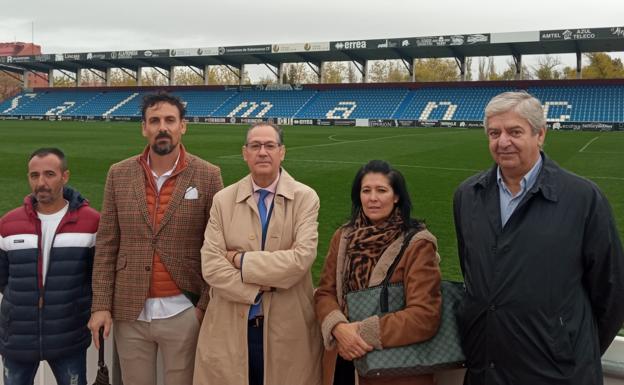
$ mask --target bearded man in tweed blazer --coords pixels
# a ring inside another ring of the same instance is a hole
[[[200,323],[209,300],[208,287],[202,277],[200,263],[200,252],[214,194],[223,187],[219,168],[186,152],[181,142],[182,135],[186,132],[185,107],[180,99],[166,93],[159,93],[145,96],[142,107],[142,133],[149,143],[143,153],[113,165],[109,171],[105,188],[100,225],[98,230],[93,275],[93,296],[92,315],[89,324],[95,344],[99,347],[98,332],[102,327],[107,338],[114,320],[114,336],[119,355],[123,382],[129,385],[156,385],[156,357],[159,349],[163,358],[165,385],[184,385],[192,383],[195,350]]]

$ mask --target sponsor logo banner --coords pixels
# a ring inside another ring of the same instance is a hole
[[[315,119],[293,119],[293,125],[316,125]]]
[[[356,119],[293,119],[292,122],[293,125],[305,125],[326,126],[356,126]]]
[[[181,57],[204,56],[215,56],[219,55],[219,47],[201,47],[199,48],[187,48],[173,49],[169,50],[169,57]]]
[[[418,126],[423,127],[438,127],[439,125],[439,121],[435,120],[418,120],[417,123]]]
[[[399,39],[386,39],[384,40],[372,40],[371,42],[372,47],[370,48],[399,48],[401,45],[402,41]]]
[[[457,127],[462,128],[483,128],[483,122],[481,121],[458,121],[458,123]]]
[[[439,124],[440,127],[458,127],[458,122],[454,121],[440,121]]]
[[[402,46],[414,45],[418,47],[450,46],[466,45],[485,44],[490,43],[490,34],[471,34],[469,35],[451,35],[433,36],[413,38],[407,40],[407,44],[402,43]]]
[[[624,27],[613,27],[611,28],[594,28],[576,29],[554,30],[550,30],[540,31],[540,41],[575,40],[613,39],[624,39]]]
[[[356,122],[356,120],[354,119],[341,119],[337,120],[329,120],[331,125],[340,126],[355,126]]]
[[[139,57],[143,57],[147,58],[154,57],[169,57],[169,50],[165,49],[158,49],[156,50],[149,50],[139,51],[138,54]]]
[[[138,58],[139,56],[139,51],[133,50],[135,51],[115,51],[111,52],[111,58],[114,59],[129,59]]]
[[[415,127],[417,124],[417,120],[397,120],[397,125],[400,127]]]
[[[611,38],[624,38],[624,27],[614,27],[610,28],[610,34]]]
[[[240,54],[238,55],[251,54],[262,54],[271,53],[271,45],[255,45],[251,46],[242,46],[222,47],[218,47],[218,55],[233,55]]]
[[[86,54],[74,53],[64,53],[66,54],[61,54],[64,61],[65,60],[72,60],[70,61],[82,60],[86,59]]]
[[[103,60],[110,59],[110,52],[95,52],[93,53],[87,53],[86,56],[86,60]]]
[[[370,119],[369,122],[369,126],[372,127],[395,127],[397,126],[397,122],[396,120],[382,119]]]
[[[209,118],[204,118],[200,121],[206,122],[204,123],[209,123],[222,124],[229,123],[229,121],[227,118],[221,117],[207,117]]]
[[[330,43],[331,50],[337,50],[341,51],[346,50],[372,49],[395,48],[404,48],[415,44],[414,43],[413,39],[405,38],[401,38],[397,39],[386,39],[364,40],[340,41],[335,41]]]
[[[264,88],[265,90],[270,91],[292,91],[294,87],[290,84],[267,84]]]
[[[31,56],[30,55],[26,56],[7,56],[3,58],[6,59],[6,63],[8,64],[15,63],[26,63],[34,61],[35,56]]]
[[[361,49],[376,48],[370,44],[365,40],[356,40],[354,41],[335,41],[330,43],[331,49],[334,50],[352,50]]]
[[[195,122],[215,124],[251,124],[260,122],[264,122],[277,123],[277,118],[253,118],[231,117],[197,117],[192,119]]]
[[[551,122],[547,122],[547,129],[558,130],[572,130],[595,131],[619,131],[624,130],[624,123],[616,122]]]
[[[273,44],[271,47],[271,53],[283,53],[306,52],[312,52],[329,51],[330,47],[330,42],[309,42],[307,43],[283,44]]]
[[[137,117],[133,116],[132,117],[128,116],[112,116],[111,115],[110,120],[115,121],[140,121],[141,119],[141,117]]]
[[[490,34],[473,34],[469,35],[466,35],[466,44],[470,45],[477,44],[488,44],[490,41]]]

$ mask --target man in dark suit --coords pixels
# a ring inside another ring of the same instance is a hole
[[[98,230],[93,278],[93,302],[91,319],[89,324],[94,340],[98,346],[97,333],[102,326],[107,337],[114,319],[114,337],[119,352],[123,383],[135,385],[152,385],[156,383],[156,357],[159,349],[163,358],[165,383],[180,385],[191,384],[198,331],[208,300],[208,287],[201,275],[200,252],[214,194],[223,187],[219,168],[186,152],[181,139],[187,128],[184,118],[185,108],[180,99],[165,93],[145,96],[142,107],[142,133],[149,143],[143,153],[116,164],[110,168],[106,183],[102,211],[102,219]]]

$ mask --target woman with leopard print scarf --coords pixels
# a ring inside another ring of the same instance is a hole
[[[358,377],[351,360],[361,357],[371,350],[405,345],[427,340],[436,333],[440,320],[441,304],[439,258],[436,239],[425,227],[424,223],[411,218],[411,202],[403,175],[384,161],[376,160],[369,162],[359,170],[353,182],[351,194],[352,210],[350,221],[338,229],[333,236],[322,273],[319,287],[315,294],[315,306],[318,320],[321,324],[325,347],[323,359],[323,385],[380,385],[384,384],[403,385],[431,385],[436,382],[431,374],[408,377],[374,378]],[[405,234],[416,231],[390,279],[391,283],[400,282],[404,284],[406,305],[403,310],[350,323],[347,319],[346,293],[380,284],[399,251]]]

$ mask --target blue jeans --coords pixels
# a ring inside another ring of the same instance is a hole
[[[68,357],[63,357],[47,361],[54,375],[58,385],[86,385],[86,350]],[[4,372],[3,373],[4,385],[33,385],[34,379],[39,365],[39,361],[29,362],[22,362],[16,361],[3,357]]]

